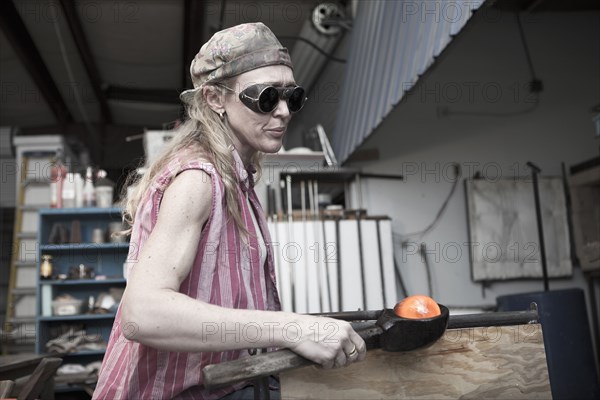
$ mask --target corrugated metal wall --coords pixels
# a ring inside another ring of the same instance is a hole
[[[358,10],[352,33],[352,41],[343,88],[340,107],[332,137],[332,145],[339,161],[344,162],[358,146],[367,138],[405,94],[416,82],[419,76],[424,73],[434,60],[462,28],[474,12],[485,0],[385,0],[371,1],[365,0],[359,2]]]

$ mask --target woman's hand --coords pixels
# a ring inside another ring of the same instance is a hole
[[[352,328],[348,322],[329,318],[304,315],[298,315],[296,322],[285,328],[284,339],[289,349],[327,369],[342,367],[354,362],[363,360],[366,355],[366,345],[364,341]]]

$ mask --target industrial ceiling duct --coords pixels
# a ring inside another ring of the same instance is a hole
[[[334,3],[321,3],[315,7],[310,18],[304,24],[299,35],[301,40],[297,40],[292,50],[291,55],[294,65],[294,74],[297,82],[303,86],[309,93],[315,83],[324,67],[331,57],[331,53],[333,52],[343,36],[344,32],[344,28],[349,29],[348,23],[345,19],[345,12],[341,5]],[[330,56],[329,57],[315,48],[315,46]]]

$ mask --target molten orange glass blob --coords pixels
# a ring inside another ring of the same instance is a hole
[[[405,318],[414,319],[430,318],[441,315],[441,311],[438,304],[430,297],[422,295],[413,295],[415,296],[410,296],[404,299],[394,307],[394,312],[397,316]]]

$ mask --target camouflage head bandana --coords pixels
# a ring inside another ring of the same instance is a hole
[[[185,102],[190,102],[194,95],[204,84],[218,81],[239,75],[245,72],[258,68],[271,65],[285,65],[293,68],[289,54],[287,49],[283,47],[270,29],[262,23],[249,23],[235,26],[215,33],[211,39],[203,45],[191,64],[190,71],[194,89],[188,90],[181,93],[180,98]]]

